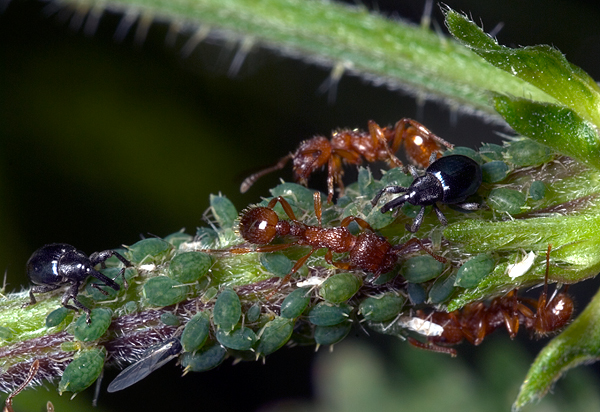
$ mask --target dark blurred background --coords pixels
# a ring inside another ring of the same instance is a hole
[[[245,195],[239,194],[239,183],[249,172],[270,165],[296,147],[301,140],[342,127],[365,128],[370,118],[385,126],[403,117],[413,117],[453,144],[475,147],[481,142],[499,142],[499,126],[491,126],[481,119],[457,114],[430,102],[419,106],[413,97],[382,87],[375,87],[356,77],[343,76],[333,105],[328,103],[328,95],[318,91],[330,71],[257,48],[250,53],[236,76],[227,75],[238,44],[203,42],[186,58],[179,53],[188,36],[180,35],[173,47],[164,45],[168,25],[155,21],[143,43],[135,42],[133,30],[120,42],[113,39],[121,15],[105,12],[95,33],[86,36],[68,11],[49,14],[48,4],[31,1],[13,1],[0,16],[0,269],[7,269],[8,292],[27,284],[23,266],[31,253],[46,242],[67,242],[89,253],[136,242],[142,236],[164,236],[185,227],[191,235],[200,226],[210,193],[224,193],[240,209],[261,199],[280,178],[291,179],[290,167],[262,179]],[[254,410],[273,401],[292,398],[311,399],[316,393],[310,379],[314,348],[296,348],[277,352],[263,365],[257,362],[231,367],[228,362],[215,371],[179,378],[180,370],[170,366],[125,393],[102,394],[99,405],[107,410],[176,408],[180,410]],[[600,79],[600,6],[578,1],[495,1],[447,0],[449,7],[470,13],[489,30],[502,21],[504,25],[498,36],[500,43],[513,46],[543,43],[554,45],[596,79]],[[388,15],[419,23],[424,5],[424,0],[365,2],[367,6]],[[362,331],[355,331],[361,345],[383,345],[378,356],[403,344],[392,338],[378,337],[367,339]],[[433,22],[443,29],[441,11],[434,5]],[[525,365],[541,346],[536,343],[526,351]],[[311,184],[323,188],[326,175],[316,175]],[[580,311],[597,286],[587,287],[589,296],[580,298]],[[462,348],[461,357],[472,360],[472,348]],[[89,406],[90,392],[77,397]],[[108,370],[107,381],[113,378],[117,371]]]

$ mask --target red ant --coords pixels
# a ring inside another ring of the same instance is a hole
[[[363,219],[353,216],[349,216],[343,219],[339,227],[323,228],[321,224],[322,213],[320,192],[315,192],[313,196],[315,213],[318,221],[318,226],[308,225],[298,221],[289,203],[281,196],[272,199],[266,207],[257,207],[246,210],[240,218],[239,230],[242,237],[247,241],[254,244],[263,245],[256,248],[232,248],[228,252],[239,254],[253,252],[272,252],[282,250],[294,245],[304,245],[311,246],[312,250],[297,261],[289,273],[284,278],[281,284],[285,284],[295,272],[301,268],[315,251],[322,248],[328,248],[325,258],[328,263],[344,270],[359,268],[378,276],[392,270],[396,263],[398,255],[416,244],[439,261],[445,263],[446,259],[433,253],[418,239],[414,238],[401,245],[391,245],[387,239],[376,234],[369,224]],[[290,236],[297,239],[289,243],[269,245],[278,236]],[[332,252],[339,253],[349,252],[349,262],[333,261]],[[280,220],[278,216],[273,209],[279,202],[290,220]],[[348,229],[349,224],[354,221],[364,230],[357,236],[353,235]]]
[[[409,342],[415,346],[432,351],[448,353],[456,357],[456,350],[444,346],[450,346],[460,343],[464,339],[475,345],[479,345],[485,337],[501,326],[505,326],[512,340],[517,335],[520,325],[540,336],[553,332],[565,326],[571,318],[574,308],[573,299],[565,292],[556,293],[548,302],[548,281],[551,245],[549,245],[546,256],[546,268],[544,289],[538,300],[517,296],[516,290],[510,291],[507,295],[493,299],[488,307],[482,302],[477,302],[466,305],[463,309],[451,313],[437,312],[427,315],[421,311],[417,311],[418,316],[441,326],[445,329],[440,336],[428,336],[428,343],[423,343],[413,338],[409,338]]]
[[[341,194],[344,189],[342,178],[343,174],[342,163],[359,165],[363,162],[363,158],[368,162],[385,161],[396,167],[400,167],[403,163],[394,155],[403,143],[406,156],[410,162],[424,168],[429,166],[431,158],[435,159],[441,157],[442,146],[451,149],[453,145],[440,138],[418,122],[407,117],[399,120],[393,128],[381,127],[371,119],[368,123],[368,132],[355,130],[334,131],[330,140],[322,136],[316,136],[301,143],[297,151],[282,158],[275,165],[253,174],[245,179],[241,185],[240,190],[243,194],[261,177],[274,171],[282,169],[291,158],[293,162],[294,180],[306,186],[308,179],[313,172],[327,165],[328,169],[328,202],[331,203],[334,193],[334,182],[338,185]],[[437,151],[437,158],[431,155]]]

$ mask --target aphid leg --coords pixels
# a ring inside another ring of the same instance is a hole
[[[23,383],[16,388],[12,393],[10,393],[5,402],[4,412],[14,412],[14,409],[12,407],[12,399],[25,389],[34,378],[39,369],[39,360],[35,359],[32,363],[29,371]]]
[[[240,187],[240,192],[243,193],[247,192],[252,185],[261,177],[272,172],[283,169],[289,160],[293,158],[295,154],[291,153],[286,156],[280,159],[275,165],[260,171],[251,175],[245,179],[242,183]]]
[[[455,349],[436,345],[430,342],[425,343],[418,340],[412,337],[408,337],[407,339],[409,343],[413,346],[417,348],[422,349],[433,352],[440,353],[448,354],[453,357],[457,357],[457,352]]]
[[[403,253],[407,249],[415,245],[418,245],[420,249],[424,251],[433,257],[433,258],[442,263],[446,263],[447,259],[434,253],[432,250],[425,246],[421,240],[417,238],[412,238],[403,244],[394,246],[393,248],[396,254],[399,255]]]

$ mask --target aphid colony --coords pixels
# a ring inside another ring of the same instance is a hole
[[[195,238],[180,231],[163,239],[147,238],[123,250],[94,253],[89,257],[68,244],[48,244],[34,253],[26,265],[33,284],[29,305],[36,303],[33,293],[49,292],[68,284],[61,307],[48,314],[46,327],[65,329],[69,323],[69,308],[86,312],[68,327],[77,342],[101,342],[109,328],[118,337],[127,333],[121,323],[151,337],[152,346],[135,351],[123,346],[120,361],[130,363],[108,387],[109,392],[119,391],[135,383],[176,357],[186,371],[209,371],[229,356],[254,359],[272,353],[287,343],[331,345],[345,338],[356,318],[372,328],[406,338],[417,347],[454,354],[453,346],[464,339],[476,345],[503,324],[513,338],[520,326],[541,335],[558,329],[568,323],[574,306],[564,291],[549,299],[546,285],[538,301],[519,297],[515,290],[497,297],[488,304],[472,301],[461,310],[449,313],[433,309],[474,288],[492,274],[506,269],[509,258],[492,252],[466,256],[434,236],[437,220],[445,226],[450,219],[466,219],[465,210],[480,210],[479,215],[491,218],[525,211],[524,204],[538,205],[545,195],[545,184],[539,180],[528,182],[529,197],[513,187],[493,188],[492,184],[502,181],[516,168],[539,165],[550,160],[547,153],[531,141],[516,142],[507,147],[486,144],[478,151],[453,147],[413,120],[401,119],[394,128],[382,128],[370,121],[369,131],[336,131],[330,140],[318,136],[302,143],[297,151],[281,159],[277,165],[249,177],[242,186],[242,192],[265,173],[280,169],[292,159],[296,180],[305,185],[311,173],[327,164],[329,197],[324,205],[321,194],[294,183],[284,183],[271,190],[272,198],[239,214],[225,196],[211,196],[212,228],[199,228]],[[113,359],[119,357],[115,342],[76,348],[78,352],[63,373],[58,390],[78,392],[92,384],[100,374],[108,353]],[[395,167],[376,180],[362,167],[357,181],[343,190],[341,163],[359,164],[363,158],[368,161],[385,160]],[[411,166],[407,175],[394,154],[402,145],[410,162],[424,171],[420,174]],[[482,200],[470,199],[483,185],[488,210],[482,210]],[[85,287],[86,295],[78,294],[80,285],[90,276],[96,278]],[[402,194],[377,208],[380,198],[398,193]],[[455,205],[462,210],[441,212],[440,205]],[[332,204],[335,182],[341,191],[336,204]],[[548,249],[545,266],[547,283],[551,263]],[[433,208],[438,219],[425,217],[429,206]],[[223,282],[234,271],[239,277]],[[143,295],[140,302],[126,297]],[[84,363],[89,373],[78,373]],[[535,265],[535,256],[523,273]],[[414,237],[416,231],[430,237]],[[388,237],[376,232],[384,228]]]

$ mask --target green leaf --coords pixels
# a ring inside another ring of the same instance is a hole
[[[537,357],[530,369],[522,386],[516,401],[513,406],[513,410],[517,411],[527,404],[539,399],[544,396],[556,380],[562,376],[567,370],[581,364],[595,361],[600,358],[600,293],[599,291],[588,306],[570,326],[548,344]]]
[[[600,89],[594,80],[580,68],[569,63],[561,52],[547,45],[541,45],[514,49],[499,45],[495,40],[465,16],[452,10],[446,10],[446,23],[452,35],[480,56],[493,65],[537,87],[556,99],[556,101],[572,109],[582,118],[598,126],[600,125]]]
[[[495,95],[494,100],[496,109],[516,132],[548,146],[561,153],[582,161],[592,167],[600,170],[600,140],[596,127],[580,116],[573,110],[566,107],[547,103],[535,102],[527,99],[500,95]]]

